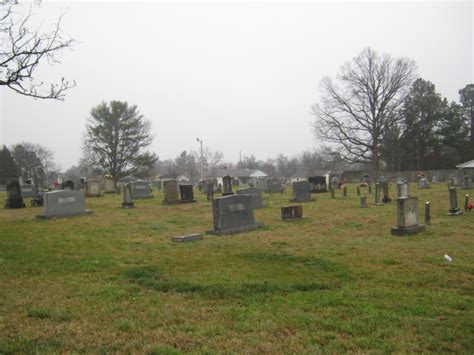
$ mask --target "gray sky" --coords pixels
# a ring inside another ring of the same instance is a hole
[[[124,100],[137,105],[141,113],[152,121],[155,138],[151,149],[163,159],[174,158],[183,150],[198,149],[197,136],[211,149],[223,151],[225,161],[237,162],[240,149],[243,156],[253,154],[261,161],[280,153],[291,155],[320,146],[312,135],[310,107],[319,100],[318,85],[323,76],[334,76],[341,65],[369,46],[380,53],[387,52],[396,57],[409,57],[417,62],[419,76],[434,83],[441,94],[451,100],[458,100],[458,90],[473,81],[473,2],[317,3],[143,3],[111,2],[103,3],[58,3],[45,3],[35,10],[35,19],[44,21],[45,28],[67,9],[62,26],[65,32],[78,41],[73,51],[64,52],[61,65],[41,67],[41,78],[49,81],[64,77],[77,80],[77,87],[69,92],[64,102],[36,100],[0,88],[0,143],[9,145],[24,141],[40,143],[54,151],[56,160],[64,169],[76,164],[81,155],[82,136],[90,109],[104,100]]]

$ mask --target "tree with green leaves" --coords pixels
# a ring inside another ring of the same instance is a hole
[[[313,112],[315,119],[313,126],[317,137],[335,146],[340,159],[348,163],[371,163],[374,175],[378,177],[380,169],[382,139],[386,130],[395,125],[401,120],[400,110],[414,78],[415,72],[415,63],[411,60],[404,58],[394,58],[388,54],[380,55],[371,48],[367,48],[351,61],[342,66],[336,80],[324,78],[321,83],[321,102],[313,107]]]
[[[19,175],[17,167],[9,149],[5,145],[0,151],[0,182],[5,184],[11,179],[17,179]]]
[[[474,159],[474,84],[469,84],[459,91],[460,96],[460,100],[463,109],[466,116],[470,121],[470,142],[472,150],[471,158]]]
[[[419,77],[413,84],[405,100],[403,108],[403,122],[404,130],[402,140],[404,169],[422,170],[431,169],[434,162],[434,149],[437,143],[437,131],[442,117],[444,113],[443,106],[443,101],[441,95],[437,93],[434,84]]]
[[[153,165],[158,157],[145,149],[152,143],[153,138],[151,134],[151,122],[143,117],[135,105],[130,106],[127,102],[113,101],[109,103],[104,102],[92,109],[86,125],[86,136],[83,147],[84,157],[83,161],[87,161],[90,166],[100,169],[104,173],[112,174],[116,182],[123,177],[132,176],[143,176]]]

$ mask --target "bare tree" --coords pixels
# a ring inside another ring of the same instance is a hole
[[[5,86],[19,94],[36,98],[63,100],[65,91],[75,86],[75,83],[62,78],[60,83],[45,86],[44,82],[35,79],[35,75],[40,63],[47,62],[51,64],[59,64],[58,55],[63,49],[71,48],[74,40],[66,36],[61,30],[62,15],[50,31],[42,33],[39,29],[35,30],[30,30],[31,6],[25,16],[13,11],[21,6],[14,2],[8,4],[4,2],[0,7],[0,86]]]
[[[415,76],[416,66],[414,62],[405,58],[394,59],[388,54],[378,55],[374,50],[367,48],[351,61],[342,66],[335,82],[327,77],[321,81],[321,102],[313,107],[315,118],[313,125],[316,135],[323,140],[335,144],[341,159],[348,163],[371,163],[374,175],[378,176],[380,169],[381,149],[381,138],[386,130],[401,120],[400,109],[402,105]]]

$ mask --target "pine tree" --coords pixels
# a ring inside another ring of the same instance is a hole
[[[6,183],[10,180],[17,179],[19,174],[15,163],[9,149],[5,146],[2,147],[4,148],[0,150],[0,180],[2,183]]]

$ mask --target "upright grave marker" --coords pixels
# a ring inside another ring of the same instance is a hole
[[[223,196],[233,195],[234,194],[232,190],[232,180],[231,176],[227,175],[222,178],[223,184]]]
[[[178,204],[181,202],[179,197],[178,190],[178,184],[176,180],[167,180],[163,182],[164,197],[163,204]]]
[[[183,203],[192,203],[197,201],[194,199],[193,190],[193,186],[190,184],[181,184],[183,185],[179,185],[181,201]]]
[[[123,193],[123,197],[122,208],[134,208],[133,198],[133,194],[132,190],[133,188],[131,183],[125,183],[127,184],[123,184],[123,189],[122,187]]]
[[[33,184],[23,184],[21,185],[20,186],[21,190],[21,194],[22,198],[26,198],[35,197],[36,193]]]
[[[5,206],[7,208],[15,209],[20,208],[24,208],[25,206],[21,193],[21,188],[19,182],[16,180],[14,180],[7,184],[7,198]]]
[[[409,195],[409,190],[408,183],[404,182],[398,182],[397,185],[397,198],[404,197],[408,197]]]
[[[455,187],[450,187],[449,190],[450,210],[449,208],[448,215],[451,216],[457,216],[462,214],[462,213],[458,207],[457,194],[457,188]]]
[[[297,181],[292,184],[293,196],[292,200],[291,198],[289,202],[305,202],[311,201],[315,200],[311,198],[310,185],[311,184],[307,181]]]
[[[55,217],[65,217],[89,214],[93,213],[85,209],[85,195],[83,191],[71,190],[59,190],[57,191],[48,192],[44,194],[44,198],[43,215],[36,216],[37,218],[48,219]]]
[[[214,197],[214,182],[209,180],[210,181],[205,182],[205,186],[207,186],[206,191],[207,201],[212,201]]]
[[[416,234],[426,229],[424,224],[419,224],[418,219],[418,197],[402,197],[397,199],[397,226],[391,229],[391,235],[403,235]]]
[[[61,189],[64,190],[74,190],[74,188],[75,186],[73,181],[71,180],[67,180],[61,183]]]
[[[101,194],[100,185],[98,180],[92,179],[94,180],[86,180],[85,183],[85,196],[88,197],[97,197],[101,196]]]
[[[472,189],[472,180],[471,176],[467,175],[465,176],[464,177],[463,184],[463,188],[466,189]]]
[[[212,231],[208,231],[209,234],[223,235],[252,230],[256,229],[264,225],[263,224],[255,222],[252,205],[252,197],[249,195],[230,195],[213,199],[213,220],[214,228]]]
[[[133,199],[147,199],[152,198],[150,185],[148,182],[144,181],[136,181],[132,183],[132,195]]]
[[[252,200],[251,204],[253,209],[259,208],[263,208],[264,207],[263,196],[263,192],[261,188],[243,188],[245,189],[241,189],[237,190],[237,194],[240,195],[246,194],[252,196]]]

